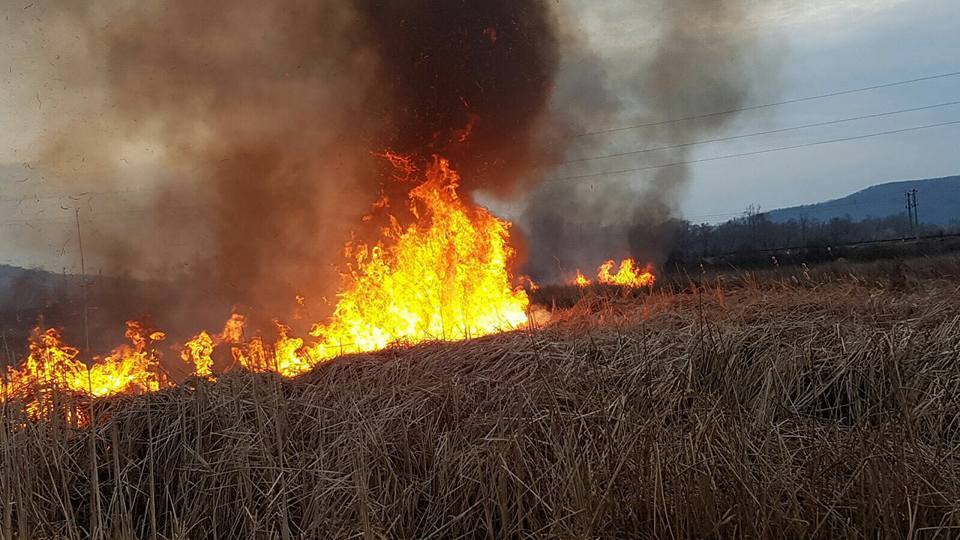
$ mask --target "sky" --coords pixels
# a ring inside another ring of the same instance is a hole
[[[786,11],[782,22],[787,39],[787,57],[783,65],[782,98],[806,96],[960,71],[960,3],[952,0],[923,0],[849,2],[851,9],[833,16],[823,11],[794,22]],[[716,162],[696,166],[684,210],[689,217],[742,210],[747,203],[769,209],[840,197],[876,183],[905,179],[935,177],[960,174],[960,124],[938,128]],[[778,108],[770,123],[773,129],[951,102],[960,99],[960,76]],[[805,130],[702,149],[698,155],[710,156],[840,138],[960,120],[960,105],[828,127]],[[763,127],[744,118],[742,127],[730,129],[734,132],[760,131]]]
[[[44,151],[41,139],[73,122],[98,123],[98,118],[83,115],[107,99],[92,73],[89,86],[67,87],[59,74],[85,62],[95,48],[64,20],[46,16],[50,1],[13,0],[23,5],[0,9],[0,263],[75,270],[73,200],[10,201],[27,196],[81,192],[94,185],[101,165],[88,158],[82,147],[63,151],[56,171],[35,167]],[[752,205],[766,210],[840,197],[876,183],[960,174],[960,125],[942,127],[730,159],[712,160],[716,157],[960,120],[960,105],[697,146],[690,160],[711,160],[693,165],[678,206],[682,216],[693,221],[717,222],[739,214]],[[778,65],[769,78],[756,82],[749,104],[762,104],[960,71],[960,3],[956,0],[754,0],[749,23],[758,35],[757,62],[768,62],[773,54]],[[960,100],[960,76],[744,112],[709,139],[932,105]],[[645,0],[557,0],[576,13],[574,31],[603,58],[615,58],[654,47],[656,19]],[[112,133],[109,166],[116,169],[131,197],[166,179],[156,173],[164,158],[163,150],[150,142]],[[656,153],[589,163],[590,173],[659,165]],[[658,145],[638,132],[610,135],[605,147],[614,152]],[[112,219],[106,208],[125,205],[123,195],[99,201],[99,219]],[[646,170],[618,177],[641,186],[654,173]],[[589,182],[606,182],[608,177],[596,177]],[[601,130],[618,125],[587,126]],[[87,224],[96,235],[97,222]],[[714,112],[692,109],[691,114]]]
[[[752,11],[762,55],[766,49],[775,49],[780,59],[775,79],[759,84],[747,105],[776,102],[960,71],[960,2],[951,0],[765,0]],[[766,210],[838,198],[879,182],[960,174],[960,124],[943,127],[731,159],[722,159],[693,165],[680,207],[683,216],[693,221],[717,222],[742,213],[750,204]],[[960,76],[741,113],[722,132],[706,138],[713,139],[960,101]],[[691,161],[850,137],[960,120],[960,105],[884,117],[695,147]],[[589,2],[607,9],[589,9],[585,2],[581,30],[608,54],[646,47],[645,16],[635,2]],[[591,163],[596,172],[653,166],[659,163],[656,154]],[[639,171],[632,179],[640,184],[653,173]],[[613,141],[609,144],[621,151],[632,150]],[[698,115],[714,111],[691,111]]]

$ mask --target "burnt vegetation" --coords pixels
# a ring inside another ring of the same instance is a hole
[[[960,378],[960,258],[942,257],[922,260],[699,274],[652,291],[626,293],[610,288],[566,289],[573,306],[555,307],[550,325],[459,343],[436,343],[336,359],[293,381],[238,372],[145,396],[94,402],[95,419],[87,429],[63,421],[28,423],[13,404],[5,405],[1,519],[7,537],[33,538],[440,537],[915,537],[958,527],[960,465],[957,461]]]

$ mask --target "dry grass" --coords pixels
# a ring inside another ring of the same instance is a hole
[[[93,432],[55,423],[21,426],[11,410],[4,435],[3,528],[8,538],[231,538],[686,537],[951,538],[960,529],[960,277],[943,274],[908,279],[905,287],[851,272],[849,278],[793,280],[770,277],[732,287],[723,285],[622,297],[609,291],[589,293],[547,328],[458,343],[432,344],[336,360],[293,382],[239,373],[149,396],[97,404],[100,415]]]

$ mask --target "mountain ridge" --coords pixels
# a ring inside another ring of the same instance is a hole
[[[776,209],[763,213],[772,221],[778,223],[804,219],[826,222],[834,218],[848,217],[855,222],[870,218],[883,218],[906,213],[906,203],[905,192],[916,189],[917,193],[919,222],[926,224],[945,226],[960,221],[960,175],[946,177],[896,181],[876,184],[846,196],[817,203]]]

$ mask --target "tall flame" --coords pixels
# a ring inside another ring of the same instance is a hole
[[[509,223],[498,219],[482,207],[468,204],[458,195],[459,177],[444,158],[436,158],[426,172],[426,181],[409,192],[411,212],[419,219],[404,229],[394,220],[387,236],[392,244],[362,245],[354,253],[356,265],[349,276],[347,288],[341,293],[331,321],[314,327],[310,334],[318,340],[308,351],[312,358],[329,358],[344,349],[362,351],[380,349],[397,342],[414,343],[429,340],[453,340],[475,337],[518,327],[527,321],[528,298],[524,290],[511,285],[510,265],[515,253],[509,242]]]
[[[195,377],[213,378],[215,348],[228,345],[234,362],[249,370],[291,376],[305,372],[321,362],[343,353],[376,350],[395,344],[410,344],[433,340],[461,340],[519,327],[527,323],[528,296],[522,287],[515,287],[510,268],[516,253],[510,244],[510,223],[496,218],[486,209],[464,200],[457,191],[461,180],[446,159],[435,157],[418,185],[407,194],[413,222],[404,226],[393,216],[380,241],[373,245],[346,246],[351,264],[330,321],[313,325],[308,340],[293,336],[291,329],[277,320],[278,339],[268,346],[260,336],[245,338],[246,318],[234,313],[219,334],[202,331],[183,345],[180,358],[192,365]],[[35,331],[30,342],[30,353],[20,369],[8,370],[5,396],[25,402],[32,417],[49,417],[52,400],[58,390],[94,397],[155,391],[168,382],[160,372],[152,345],[165,337],[160,332],[150,332],[138,323],[129,322],[126,335],[132,344],[119,347],[106,357],[94,357],[91,368],[79,360],[79,350],[63,343],[58,330]],[[396,180],[407,182],[421,174],[410,159],[388,153],[383,155],[396,167]],[[376,211],[388,208],[385,197],[374,205]]]

